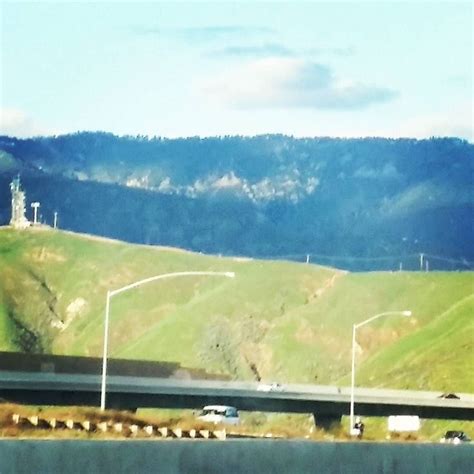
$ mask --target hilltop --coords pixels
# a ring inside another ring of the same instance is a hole
[[[474,325],[472,314],[474,309],[473,276],[472,272],[384,272],[352,273],[316,265],[211,256],[162,247],[152,247],[105,240],[48,229],[33,228],[18,232],[6,227],[0,229],[0,350],[95,356],[101,353],[106,290],[118,288],[140,279],[167,272],[199,270],[236,272],[235,279],[212,277],[185,277],[155,282],[113,297],[111,302],[110,355],[117,357],[177,362],[189,368],[204,368],[236,379],[329,384],[349,382],[351,325],[382,311],[409,309],[414,312],[411,318],[386,317],[359,330],[358,337],[358,382],[367,386],[449,391],[474,392],[472,360]]]

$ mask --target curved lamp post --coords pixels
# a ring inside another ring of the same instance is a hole
[[[357,324],[353,324],[352,335],[352,358],[351,381],[351,388],[350,411],[350,424],[349,433],[351,434],[354,424],[354,399],[355,377],[355,357],[356,335],[356,330],[361,327],[379,318],[384,316],[395,315],[399,315],[408,317],[412,315],[412,312],[408,310],[402,311],[391,311],[379,313]]]
[[[108,341],[109,316],[110,302],[111,297],[142,285],[148,283],[158,280],[178,277],[193,276],[220,276],[230,278],[235,278],[235,272],[196,271],[187,271],[183,272],[177,272],[162,274],[144,279],[120,288],[113,290],[107,290],[104,330],[103,356],[101,387],[101,411],[105,410],[106,392],[107,363]]]

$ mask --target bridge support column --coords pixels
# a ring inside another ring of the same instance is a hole
[[[316,427],[321,429],[328,430],[340,427],[342,419],[342,415],[336,414],[321,414],[313,413],[313,417]]]

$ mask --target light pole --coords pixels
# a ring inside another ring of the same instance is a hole
[[[412,315],[412,312],[408,310],[402,311],[391,311],[379,313],[357,324],[353,324],[352,333],[352,357],[351,380],[351,388],[350,411],[350,425],[349,432],[351,435],[354,424],[354,399],[355,377],[355,357],[356,335],[356,330],[360,327],[365,325],[381,317],[391,315],[399,315],[408,317]]]
[[[38,202],[33,202],[32,201],[31,206],[34,210],[34,217],[33,224],[36,225],[37,223],[37,213],[39,206],[40,208],[40,203]]]
[[[235,272],[196,271],[186,271],[184,272],[177,272],[162,274],[147,278],[128,285],[114,290],[107,290],[104,330],[103,351],[102,377],[101,382],[101,410],[105,411],[106,393],[107,359],[108,345],[108,337],[110,302],[111,297],[142,285],[148,283],[158,280],[178,277],[191,276],[220,276],[230,278],[235,278]]]

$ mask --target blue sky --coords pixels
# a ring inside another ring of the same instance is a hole
[[[120,134],[169,136],[252,135],[266,133],[281,133],[299,136],[459,136],[473,141],[473,8],[471,2],[297,2],[111,2],[3,2],[1,6],[1,112],[0,132],[18,136],[67,133],[82,130],[102,130]]]

